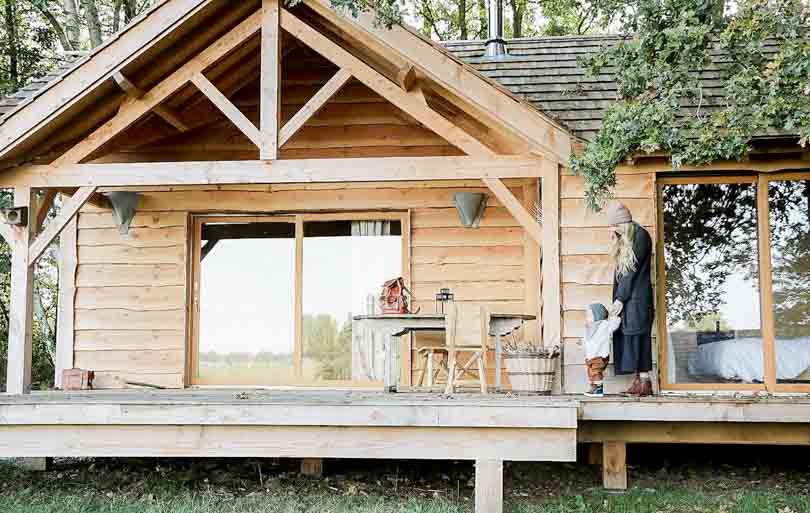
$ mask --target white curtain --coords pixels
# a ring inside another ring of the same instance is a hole
[[[352,236],[391,236],[391,221],[376,221],[372,220],[370,221],[352,221],[351,226],[351,232]]]

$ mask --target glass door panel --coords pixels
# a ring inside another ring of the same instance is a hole
[[[361,386],[381,386],[384,376],[384,348],[382,338],[374,332],[360,333],[353,329],[352,316],[375,313],[376,300],[384,282],[402,275],[402,247],[401,222],[397,220],[363,220],[355,221],[333,220],[304,222],[303,271],[303,307],[302,342],[304,379],[316,385]]]
[[[298,381],[294,374],[294,319],[295,225],[292,220],[263,218],[220,218],[200,220],[200,249],[198,253],[197,318],[198,361],[194,383],[205,385],[289,385]]]
[[[768,187],[769,223],[775,333],[774,347],[776,359],[776,373],[777,383],[805,384],[810,385],[810,175],[807,179],[783,180],[771,180]]]
[[[758,254],[756,186],[751,179],[743,183],[712,183],[708,180],[697,180],[691,184],[685,179],[664,182],[660,189],[663,224],[663,252],[665,268],[665,325],[667,369],[666,382],[673,385],[688,384],[693,387],[703,384],[745,385],[764,382],[763,343],[761,325]]]

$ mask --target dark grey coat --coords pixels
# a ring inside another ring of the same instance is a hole
[[[623,302],[622,320],[620,328],[621,333],[625,335],[643,335],[651,333],[654,313],[653,291],[651,281],[652,240],[646,229],[634,222],[636,229],[634,245],[634,250],[637,260],[636,271],[614,276],[613,299]]]

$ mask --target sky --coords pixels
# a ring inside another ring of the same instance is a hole
[[[295,239],[244,239],[220,241],[204,260],[201,274],[200,333],[200,352],[255,352],[291,353],[293,345],[294,279]],[[304,238],[303,304],[304,314],[329,313],[341,324],[350,314],[357,315],[364,312],[366,293],[378,295],[384,281],[401,276],[401,236],[382,237],[352,237]]]

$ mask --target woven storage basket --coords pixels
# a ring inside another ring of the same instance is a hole
[[[536,353],[518,353],[516,354],[504,354],[503,359],[507,369],[512,389],[514,393],[540,394],[551,394],[554,379],[556,363],[558,355],[552,356]]]

